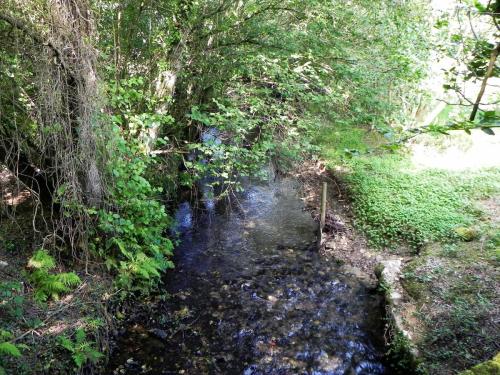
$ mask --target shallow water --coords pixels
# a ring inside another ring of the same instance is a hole
[[[165,286],[171,297],[157,304],[154,315],[142,324],[132,324],[119,342],[119,347],[111,361],[108,373],[188,374],[387,374],[381,354],[382,314],[380,297],[352,275],[343,273],[340,266],[321,257],[315,250],[317,225],[303,208],[293,181],[285,179],[266,184],[255,184],[231,203],[231,209],[223,209],[219,213],[211,206],[194,224],[193,211],[187,202],[180,205],[176,218],[182,241],[176,250],[176,269],[167,275]]]

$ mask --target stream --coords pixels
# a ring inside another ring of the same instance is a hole
[[[362,280],[349,273],[333,260],[322,257],[315,248],[318,223],[314,222],[299,198],[295,181],[284,178],[265,183],[252,183],[228,205],[206,204],[203,213],[196,215],[188,202],[181,203],[176,214],[176,226],[181,241],[175,252],[176,269],[165,275],[164,286],[170,297],[157,301],[153,315],[131,325],[121,337],[107,370],[108,374],[234,374],[250,375],[271,374],[388,374],[383,358],[383,308],[381,297]]]

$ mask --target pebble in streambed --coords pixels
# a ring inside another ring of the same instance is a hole
[[[282,374],[386,374],[382,353],[382,314],[380,297],[362,282],[311,250],[315,241],[316,226],[297,197],[293,180],[282,180],[274,183],[250,186],[238,199],[237,208],[212,215],[205,220],[199,219],[196,227],[185,233],[181,244],[176,250],[176,270],[168,274],[164,284],[172,298],[158,303],[153,313],[141,323],[142,330],[129,329],[119,343],[119,349],[111,361],[108,373],[147,374],[241,374],[247,375]],[[125,362],[132,358],[133,364]]]

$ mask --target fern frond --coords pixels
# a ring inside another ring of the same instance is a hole
[[[74,345],[72,341],[68,338],[65,336],[59,336],[58,339],[61,346],[67,350],[71,352],[74,352]]]
[[[48,254],[49,253],[45,250],[39,250],[35,252],[35,254],[29,259],[28,263],[28,267],[31,268],[43,270],[48,270],[53,269],[56,265],[54,258]]]
[[[9,340],[13,338],[12,332],[1,329],[0,330],[0,340],[3,341]]]
[[[64,284],[65,286],[70,287],[75,287],[81,283],[81,280],[78,275],[77,276],[74,272],[70,272],[68,273],[63,273],[56,275],[57,280]]]
[[[80,328],[76,330],[75,335],[75,339],[77,344],[80,344],[85,342],[86,336],[85,331],[81,328]]]
[[[21,353],[17,346],[9,342],[2,342],[4,343],[0,343],[0,354],[5,355],[11,356],[16,358],[21,357]]]
[[[43,290],[37,289],[34,293],[34,297],[35,301],[39,302],[39,303],[47,301],[48,297],[49,297]]]

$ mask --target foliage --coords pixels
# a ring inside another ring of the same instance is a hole
[[[500,48],[498,41],[500,1],[492,1],[466,0],[454,2],[455,8],[441,15],[434,26],[437,31],[436,49],[440,51],[448,60],[446,71],[446,82],[443,88],[450,93],[455,93],[453,103],[458,104],[466,108],[467,116],[458,116],[452,120],[457,126],[466,128],[479,127],[485,130],[488,134],[492,134],[489,126],[498,126],[500,117],[495,107],[498,99],[493,93],[494,84],[487,79],[498,76],[500,71],[497,65],[493,64],[491,72],[488,71],[488,66],[497,59]],[[491,89],[491,94],[484,95],[478,87],[483,83],[487,93]],[[480,110],[481,117],[476,118],[476,110]],[[474,105],[472,112],[469,117],[470,105]]]
[[[13,318],[20,318],[23,313],[23,309],[24,297],[20,293],[22,289],[22,284],[19,282],[0,282],[0,312],[2,312],[2,316]]]
[[[426,56],[425,2],[393,2],[355,0],[347,8],[343,2],[276,0],[235,2],[230,0],[188,2],[177,0],[146,2],[135,0],[116,5],[103,0],[93,2],[87,27],[78,28],[79,22],[65,22],[77,13],[86,14],[87,2],[77,2],[73,8],[61,6],[66,19],[56,12],[48,15],[37,5],[18,0],[10,0],[10,8],[0,23],[0,31],[4,36],[14,27],[16,37],[32,42],[22,51],[18,44],[3,43],[0,50],[7,58],[0,68],[9,90],[4,99],[9,114],[9,126],[4,139],[26,135],[18,147],[28,155],[26,164],[42,171],[53,171],[57,181],[51,184],[50,202],[58,205],[63,231],[79,241],[62,238],[73,247],[77,244],[86,251],[87,226],[97,224],[93,237],[99,239],[98,252],[119,275],[119,285],[131,287],[135,279],[152,287],[162,270],[173,266],[167,259],[172,246],[162,232],[168,225],[164,210],[155,197],[159,192],[152,187],[153,177],[147,175],[147,168],[159,168],[189,153],[197,155],[185,161],[186,172],[177,179],[177,164],[168,170],[170,184],[192,185],[193,181],[210,175],[213,185],[220,185],[223,192],[235,184],[237,175],[259,175],[262,165],[271,159],[283,170],[306,153],[315,150],[309,140],[319,127],[313,113],[335,113],[340,121],[388,127],[403,106],[394,97],[408,98],[425,69],[422,58]],[[62,81],[72,83],[80,90],[55,85],[52,91],[40,83],[47,81],[37,68],[40,48],[56,54],[56,59],[43,59],[42,71],[87,72],[87,76],[77,74]],[[82,57],[71,62],[91,67],[91,72],[76,65],[64,70],[65,58],[44,39],[57,41],[68,49],[83,48],[72,55]],[[215,127],[223,138],[219,145],[202,143],[201,137],[206,127]],[[66,104],[45,94],[54,92],[62,97],[70,97],[75,110],[50,107],[55,103]],[[26,145],[45,145],[43,134],[48,135],[54,149],[45,154]],[[59,111],[74,116],[64,122],[53,118]],[[107,88],[107,96],[98,98],[97,86]],[[75,167],[69,171],[62,168],[68,157]],[[81,160],[92,161],[90,170],[82,170]],[[52,166],[53,155],[57,155],[58,167]],[[60,16],[62,26],[51,27]],[[88,214],[96,215],[97,221],[89,220]],[[65,32],[76,40],[64,39]],[[103,79],[96,84],[91,77]],[[107,114],[98,119],[98,111]]]
[[[404,333],[397,331],[391,324],[391,329],[393,330],[391,339],[389,347],[386,354],[391,361],[391,366],[393,370],[397,373],[405,373],[411,371],[415,373],[420,373],[416,370],[418,365],[417,361],[413,352],[413,347],[411,341],[406,337]]]
[[[162,272],[173,267],[171,259],[173,246],[166,233],[171,223],[163,201],[176,199],[174,195],[165,196],[164,191],[174,192],[178,184],[190,188],[202,178],[220,194],[229,193],[242,176],[261,176],[262,166],[271,160],[282,170],[317,148],[310,142],[324,124],[319,116],[329,116],[336,128],[366,125],[389,137],[394,123],[403,123],[415,102],[416,85],[425,73],[428,30],[426,1],[301,1],[297,0],[199,1],[171,0],[110,2],[106,0],[59,2],[53,7],[37,1],[9,0],[0,6],[0,163],[23,172],[32,167],[38,187],[28,178],[34,189],[48,187],[48,204],[53,206],[53,237],[71,247],[72,255],[87,255],[87,237],[91,238],[92,256],[104,261],[124,295],[130,292],[148,293],[158,285]],[[31,258],[29,279],[35,287],[35,299],[55,298],[80,282],[75,273],[54,274],[55,260],[45,252],[38,252]],[[61,337],[61,344],[73,354],[76,367],[97,356],[92,351],[77,349],[87,342],[84,331],[76,331],[75,340]],[[339,134],[342,157],[364,151],[360,142],[349,147]],[[368,175],[359,184],[370,185]]]
[[[15,344],[10,341],[13,337],[11,332],[0,329],[0,375],[6,374],[6,373],[2,365],[5,358],[18,358],[22,356],[21,350],[29,348],[23,344]]]
[[[78,328],[75,332],[73,340],[64,335],[58,336],[60,346],[67,350],[72,354],[72,358],[77,368],[80,369],[84,364],[88,362],[95,363],[99,361],[104,355],[98,351],[95,347],[95,342],[89,341],[86,334],[84,329]]]
[[[261,176],[266,161],[273,160],[280,169],[285,169],[290,161],[296,160],[314,149],[309,141],[316,126],[308,117],[307,111],[303,107],[315,101],[326,100],[327,96],[316,94],[310,90],[310,86],[299,83],[301,78],[313,81],[318,73],[312,68],[297,70],[303,62],[300,55],[288,62],[282,62],[259,55],[249,59],[249,67],[258,62],[259,70],[249,68],[228,83],[227,96],[219,101],[214,99],[215,108],[206,107],[205,112],[197,106],[193,106],[189,118],[201,127],[201,142],[191,143],[188,149],[197,155],[196,159],[183,162],[193,178],[197,179],[208,176],[215,178],[211,185],[228,187],[237,184],[237,176]],[[322,83],[318,81],[316,85],[323,88]]]
[[[45,250],[36,250],[33,256],[29,260],[28,267],[31,271],[28,275],[28,279],[33,285],[35,289],[34,297],[38,302],[42,302],[48,299],[59,299],[60,294],[69,292],[74,288],[81,283],[80,278],[73,272],[52,274],[48,272],[52,270],[56,267],[54,258]]]
[[[156,286],[162,271],[173,267],[173,263],[168,259],[172,254],[173,245],[164,233],[171,223],[163,205],[155,198],[162,192],[162,188],[154,188],[146,178],[147,169],[155,164],[155,160],[149,156],[142,141],[136,137],[155,123],[155,121],[170,121],[159,116],[134,113],[131,103],[135,100],[144,100],[143,96],[135,90],[133,81],[127,91],[118,91],[112,99],[118,114],[108,117],[113,132],[108,141],[111,161],[108,165],[108,173],[115,183],[110,188],[107,200],[110,204],[105,208],[89,211],[98,218],[97,232],[95,234],[94,246],[100,256],[104,258],[108,269],[116,270],[118,274],[116,282],[118,287],[131,291],[137,290],[145,292]]]
[[[474,198],[487,196],[496,190],[495,183],[499,177],[499,172],[495,170],[476,171],[467,174],[431,170],[425,171],[411,171],[410,165],[402,156],[393,156],[356,158],[349,161],[350,172],[346,174],[345,179],[353,199],[353,205],[356,215],[356,223],[367,235],[372,244],[379,247],[391,247],[403,241],[417,249],[431,241],[457,239],[462,227],[469,227],[477,222],[480,212],[473,205]]]

